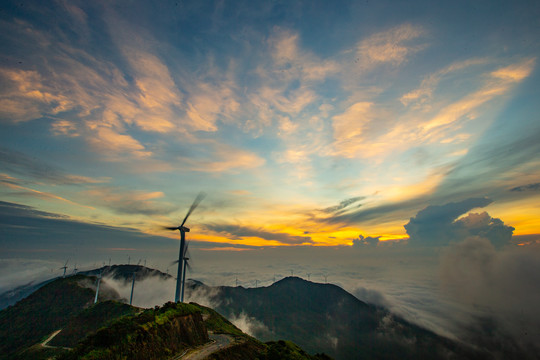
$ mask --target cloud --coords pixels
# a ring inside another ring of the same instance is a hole
[[[365,132],[368,125],[375,117],[375,115],[372,109],[374,104],[370,102],[358,102],[348,107],[342,114],[332,116],[332,124],[334,132],[334,138],[335,140],[333,145],[339,155],[347,157],[354,157],[358,154],[360,149],[365,147],[363,143],[365,136],[364,132]]]
[[[519,82],[530,75],[534,69],[535,59],[525,59],[520,62],[500,69],[491,73],[491,77],[486,80],[483,86],[478,90],[447,106],[440,110],[436,116],[421,125],[424,133],[429,133],[430,137],[437,136],[437,128],[448,127],[460,120],[467,119],[473,120],[478,116],[473,112],[482,105],[498,96],[506,94],[514,84]]]
[[[479,65],[486,64],[487,60],[480,58],[474,58],[454,63],[425,77],[422,81],[420,87],[405,94],[400,98],[400,102],[405,106],[408,106],[412,104],[415,109],[423,105],[428,105],[427,111],[429,109],[429,105],[428,101],[431,100],[436,89],[442,79],[456,72],[461,71],[469,67]]]
[[[242,312],[238,315],[232,314],[229,317],[229,319],[233,324],[244,332],[252,336],[255,336],[259,338],[267,338],[271,333],[270,329],[263,323],[255,318],[248,316],[246,313]]]
[[[2,174],[0,172],[0,185],[12,190],[9,194],[18,196],[23,197],[30,197],[51,200],[49,199],[62,201],[70,204],[91,209],[95,209],[93,207],[79,204],[65,198],[49,192],[36,190],[22,185],[25,185],[30,182],[8,176],[10,175]]]
[[[339,213],[341,212],[351,205],[355,203],[364,199],[366,198],[364,197],[353,197],[342,201],[337,205],[322,209],[321,211],[327,213]]]
[[[538,354],[540,348],[536,340],[540,335],[540,312],[538,306],[540,299],[539,277],[540,271],[540,248],[536,246],[506,248],[498,251],[486,238],[474,237],[453,245],[446,249],[441,258],[440,273],[442,285],[447,295],[476,309],[476,317],[468,317],[462,336],[467,340],[482,346],[489,346],[502,353],[509,352],[506,357],[513,357],[512,353]]]
[[[57,185],[92,184],[107,182],[109,178],[93,178],[77,175],[67,174],[59,168],[53,165],[49,164],[45,161],[8,148],[0,147],[0,165],[3,171],[29,177],[34,180],[42,182],[44,181],[53,183]]]
[[[111,209],[118,213],[123,214],[161,215],[166,215],[176,210],[176,206],[169,203],[156,200],[164,197],[164,193],[159,191],[150,192],[140,191],[127,191],[122,189],[110,187],[101,187],[84,191],[84,194],[97,206],[103,206]]]
[[[273,232],[265,230],[261,228],[256,228],[247,226],[227,224],[211,224],[205,226],[206,229],[217,232],[225,236],[235,240],[239,240],[246,237],[255,237],[270,241],[276,241],[283,244],[292,245],[298,245],[306,243],[314,243],[310,236],[297,236],[282,232]]]
[[[383,293],[377,290],[360,286],[353,291],[352,290],[352,294],[360,300],[370,304],[383,307],[390,308],[390,304],[386,298]]]
[[[259,167],[265,164],[265,159],[260,157],[252,152],[224,144],[216,143],[212,143],[211,145],[214,151],[211,155],[211,159],[203,159],[181,158],[181,160],[187,164],[186,167],[193,171],[213,173],[233,172],[242,169],[251,169]]]
[[[425,31],[422,27],[410,24],[404,24],[382,32],[374,34],[368,38],[363,40],[358,44],[356,54],[358,63],[361,68],[368,69],[379,64],[388,63],[397,66],[403,63],[412,55],[425,48],[425,45],[414,43],[415,40],[425,35]]]
[[[323,80],[329,75],[339,70],[338,64],[331,60],[322,60],[315,53],[299,48],[299,34],[295,32],[275,27],[273,34],[268,39],[269,49],[273,61],[272,65],[273,67],[272,71],[273,75],[277,75],[280,80],[289,80],[298,79],[304,83]]]
[[[151,276],[143,279],[135,281],[133,289],[133,306],[145,308],[150,308],[156,306],[160,306],[169,301],[173,301],[176,284],[176,280],[172,277],[164,278],[160,276]],[[129,301],[131,296],[132,282],[121,279],[114,279],[112,273],[110,276],[104,277],[104,281],[118,292],[120,297]]]
[[[495,246],[503,246],[510,242],[514,228],[506,225],[499,219],[490,217],[486,212],[479,214],[471,213],[464,217],[458,219],[458,217],[472,209],[489,205],[493,201],[486,198],[471,198],[458,202],[454,202],[436,206],[431,205],[420,211],[404,226],[409,237],[409,244],[415,246],[443,246],[453,242],[457,242],[470,237],[481,237],[489,239]]]
[[[533,183],[531,184],[523,185],[512,188],[510,191],[517,192],[532,191],[536,191],[540,190],[540,183]]]
[[[0,294],[1,294],[22,284],[27,284],[29,283],[36,284],[49,278],[53,275],[53,271],[57,271],[60,265],[57,262],[49,260],[31,259],[14,258],[12,259],[0,259],[0,272],[2,275],[2,281],[0,284]]]
[[[0,92],[0,120],[8,122],[23,122],[49,115],[55,115],[74,106],[73,101],[63,94],[58,94],[54,87],[47,83],[45,79],[35,70],[27,70],[0,68],[0,81],[2,85]]]
[[[62,215],[40,211],[28,206],[6,202],[0,202],[0,245],[3,257],[30,257],[35,253],[49,253],[55,257],[78,259],[77,262],[94,262],[98,259],[111,257],[112,248],[123,249],[134,249],[156,256],[161,252],[168,252],[173,248],[177,248],[177,241],[164,237],[148,235],[132,228],[111,226],[74,220]]]
[[[355,239],[353,239],[353,244],[352,246],[356,248],[360,248],[364,246],[376,246],[379,244],[380,240],[379,240],[381,236],[375,237],[364,237],[363,235],[359,235],[359,238]]]

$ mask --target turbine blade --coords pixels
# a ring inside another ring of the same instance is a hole
[[[179,228],[177,227],[167,227],[163,226],[163,229],[168,230],[179,230]]]
[[[180,261],[176,260],[170,263],[172,264],[169,265],[173,265],[178,264],[178,262]]]
[[[182,257],[190,257],[188,256],[189,252],[189,243],[191,242],[187,241],[186,241],[184,249],[184,252]]]
[[[180,227],[182,227],[185,223],[190,215],[196,208],[202,200],[206,197],[206,193],[202,192],[200,192],[195,199],[184,219],[181,224]]]

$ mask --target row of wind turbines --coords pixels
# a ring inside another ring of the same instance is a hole
[[[188,227],[184,226],[190,216],[200,203],[206,196],[205,192],[200,192],[195,199],[183,220],[179,226],[171,227],[164,227],[164,229],[174,231],[179,231],[180,237],[180,244],[178,260],[174,261],[173,264],[177,264],[177,270],[175,296],[175,302],[184,302],[184,298],[186,274],[186,270],[190,267],[188,253],[189,241],[186,240],[186,232],[191,232]],[[97,278],[96,294],[94,303],[97,303],[102,275],[100,272]],[[130,305],[132,304],[135,281],[135,271],[132,277],[132,282],[130,300]],[[63,269],[63,278],[66,278],[66,271],[69,258],[61,269]],[[255,287],[258,287],[259,280],[255,280]],[[308,282],[312,273],[307,273]],[[323,275],[327,284],[327,274],[323,274]],[[75,264],[74,273],[75,275],[78,269],[77,269]],[[294,270],[291,270],[291,276],[294,276]],[[236,278],[236,286],[238,286],[238,278]],[[274,283],[275,281],[275,273],[274,275]]]

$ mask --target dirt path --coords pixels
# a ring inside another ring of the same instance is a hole
[[[56,348],[55,346],[51,346],[47,344],[50,342],[59,332],[60,334],[61,329],[52,333],[46,340],[41,343],[41,346],[45,348]]]
[[[227,347],[234,341],[234,337],[230,335],[222,334],[209,334],[209,338],[213,341],[201,347],[193,349],[188,349],[183,353],[179,355],[172,358],[171,360],[202,360],[211,354],[217,351]]]

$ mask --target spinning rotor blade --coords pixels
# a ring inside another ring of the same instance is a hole
[[[200,192],[195,199],[184,219],[181,224],[180,227],[182,227],[185,223],[190,215],[204,198],[206,197],[206,193],[202,192]]]
[[[188,257],[189,259],[189,251],[188,253],[189,247],[189,243],[191,242],[187,241],[186,241],[184,249],[183,257]]]

